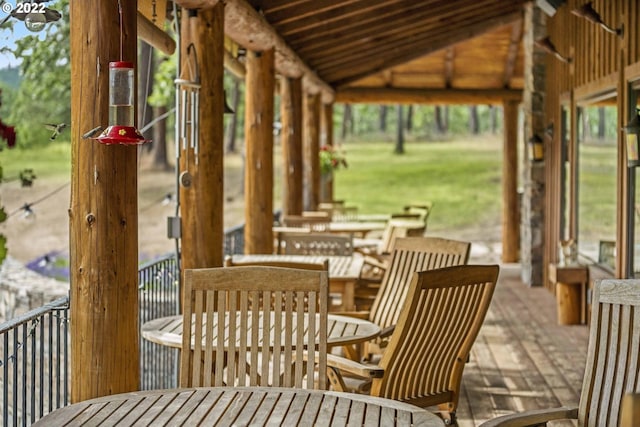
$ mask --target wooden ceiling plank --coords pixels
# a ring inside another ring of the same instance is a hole
[[[311,2],[293,4],[286,8],[280,8],[276,10],[265,8],[263,11],[267,20],[275,25],[282,25],[307,18],[314,15],[323,14],[329,14],[329,16],[340,13],[340,8],[352,4],[357,3],[361,4],[361,8],[369,6],[371,2],[360,0],[343,0],[339,1],[333,0],[315,0]]]
[[[353,103],[390,104],[473,104],[499,104],[506,100],[513,100],[518,101],[522,99],[522,91],[510,89],[491,89],[487,90],[479,89],[417,89],[395,88],[363,87],[349,87],[336,90],[336,102]]]
[[[446,35],[435,39],[429,35],[407,40],[406,46],[400,48],[395,44],[389,46],[383,51],[378,50],[369,60],[363,58],[337,65],[324,69],[317,68],[316,71],[328,82],[335,87],[347,84],[366,76],[414,59],[462,41],[479,35],[496,26],[521,19],[521,13],[513,13],[509,15],[496,17],[456,31],[455,34]]]
[[[339,56],[344,53],[350,53],[362,54],[373,45],[377,51],[384,43],[394,40],[400,45],[409,37],[415,37],[428,32],[437,36],[443,33],[448,33],[483,20],[497,15],[508,14],[514,11],[521,11],[517,8],[495,11],[480,10],[468,7],[464,12],[457,11],[449,17],[456,20],[443,23],[436,18],[436,26],[430,26],[424,19],[405,23],[401,25],[388,25],[386,31],[380,30],[369,34],[368,36],[341,42],[336,41],[330,46],[326,46],[315,54],[300,53],[307,61],[315,67],[321,67],[332,61],[332,56]],[[292,47],[298,52],[296,44],[292,42]],[[366,54],[372,54],[371,50]]]
[[[286,37],[297,50],[321,40],[331,40],[344,37],[353,38],[375,34],[391,26],[395,27],[402,24],[407,17],[410,19],[407,23],[411,22],[412,17],[417,15],[417,20],[421,20],[426,26],[438,21],[438,17],[444,17],[460,13],[460,8],[448,2],[437,6],[429,6],[422,2],[413,2],[402,7],[392,4],[388,4],[367,14],[346,17],[342,17],[326,26],[294,36]],[[466,7],[480,11],[486,10],[485,5],[481,0]],[[362,30],[366,31],[362,35]]]
[[[306,3],[312,3],[316,0],[251,0],[250,3],[258,10],[277,11],[291,7],[300,5]]]
[[[425,23],[425,18],[432,16],[433,12],[429,10],[424,10],[418,6],[414,7],[416,8],[405,11],[394,9],[394,13],[387,15],[382,19],[375,18],[367,19],[352,27],[339,33],[335,33],[324,35],[318,32],[309,32],[315,37],[302,40],[297,37],[290,37],[289,39],[291,44],[301,56],[310,55],[320,53],[333,46],[351,43],[363,38],[379,35],[389,28],[389,22],[393,22],[395,27],[409,27],[413,25],[417,22]]]
[[[225,34],[237,43],[245,48],[260,51],[275,48],[275,63],[276,69],[280,74],[291,77],[303,77],[303,82],[308,90],[313,93],[320,91],[324,102],[330,102],[333,98],[333,89],[325,82],[321,80],[275,31],[263,17],[250,5],[244,0],[226,0],[224,26]]]
[[[412,50],[412,40],[435,39],[447,39],[452,41],[445,46],[451,45],[456,42],[468,39],[483,33],[500,24],[510,23],[521,17],[520,10],[515,13],[505,14],[501,11],[490,11],[481,16],[477,14],[468,16],[464,15],[460,16],[461,21],[436,31],[425,32],[413,27],[409,28],[393,29],[382,41],[368,40],[361,40],[348,45],[337,45],[332,49],[327,49],[325,54],[320,57],[312,57],[305,54],[305,59],[319,72],[335,66],[340,67],[345,59],[354,62],[361,59],[370,60],[388,51],[392,53],[396,50]],[[467,18],[474,18],[472,23],[467,22]]]
[[[519,20],[513,23],[512,28],[505,68],[503,83],[503,87],[507,88],[510,86],[512,77],[513,77],[517,59],[519,47],[520,46],[523,34],[523,20]]]
[[[337,21],[344,20],[370,14],[382,15],[384,12],[378,14],[378,11],[383,8],[387,10],[391,8],[402,9],[409,7],[411,2],[408,0],[358,0],[353,3],[346,2],[333,9],[322,11],[307,15],[300,19],[289,19],[283,23],[276,21],[271,21],[278,32],[286,38],[293,35],[317,29],[319,27],[331,27]]]

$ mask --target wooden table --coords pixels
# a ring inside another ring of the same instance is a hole
[[[36,422],[35,426],[91,425],[112,426],[154,426],[158,425],[185,426],[244,426],[248,425],[323,426],[422,426],[429,427],[444,426],[443,421],[435,415],[421,408],[393,400],[346,393],[315,390],[254,387],[213,387],[200,388],[140,391],[107,396],[81,402],[55,410]]]
[[[255,254],[253,255],[233,255],[231,259],[235,262],[257,262],[280,261],[311,263],[323,263],[325,259],[329,261],[329,279],[330,293],[340,293],[342,300],[341,309],[345,311],[355,311],[355,287],[360,274],[364,260],[361,256],[335,256],[313,255],[290,255],[268,254]]]
[[[328,335],[327,344],[328,348],[339,346],[346,346],[363,342],[368,341],[377,336],[380,332],[380,327],[366,320],[345,316],[330,314],[328,316]],[[142,325],[141,332],[143,338],[158,344],[176,348],[181,348],[182,344],[183,328],[183,315],[176,315],[155,319],[147,322]],[[214,335],[217,330],[217,322],[215,318],[213,327]],[[263,335],[262,331],[258,331],[258,335],[261,339]],[[248,324],[253,323],[249,319]],[[214,343],[217,338],[213,337]],[[263,322],[258,322],[262,326]]]
[[[365,237],[369,233],[373,231],[383,231],[386,227],[386,222],[368,222],[352,221],[350,222],[330,222],[326,231],[333,233],[339,233],[352,234],[359,237]]]

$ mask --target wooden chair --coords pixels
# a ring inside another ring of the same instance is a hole
[[[617,426],[621,423],[621,403],[625,394],[640,392],[640,384],[638,380],[640,373],[640,280],[634,279],[621,280],[617,279],[596,281],[592,296],[592,312],[587,360],[579,406],[537,410],[498,417],[483,424],[482,427],[543,425],[552,420],[570,419],[577,420],[578,425],[586,427]]]
[[[353,235],[348,235],[317,233],[280,233],[279,237],[280,241],[278,247],[280,253],[291,255],[324,255],[351,256],[353,253]]]
[[[351,313],[360,317],[365,317],[382,328],[382,335],[374,341],[365,344],[364,355],[381,354],[398,319],[407,294],[412,275],[416,271],[432,270],[444,267],[467,264],[469,258],[471,243],[436,237],[409,237],[396,239],[395,247],[388,267],[375,297],[372,307],[369,312]]]
[[[225,256],[224,267],[253,266],[264,266],[288,268],[321,271],[329,271],[329,260],[325,259],[323,263],[312,263],[288,261],[234,261],[232,256]]]
[[[314,388],[316,369],[319,378],[325,378],[327,343],[327,302],[328,272],[261,266],[247,266],[230,268],[186,269],[184,280],[184,326],[180,375],[180,387],[215,386],[269,386]],[[306,363],[306,357],[314,357],[318,364]],[[316,387],[325,388],[325,381],[319,381]]]
[[[460,392],[460,384],[465,363],[485,317],[495,288],[499,270],[498,265],[465,265],[413,273],[406,299],[402,306],[397,324],[385,351],[378,365],[366,365],[332,355],[328,359],[328,373],[331,385],[337,391],[354,391],[405,402],[422,407],[439,406],[445,420],[455,424],[455,414]],[[362,381],[345,380],[344,373],[358,377]]]
[[[224,267],[253,266],[266,266],[298,269],[329,272],[329,260],[327,259],[320,263],[285,261],[234,261],[232,256],[225,256]],[[328,310],[331,311],[337,310],[340,306],[341,294],[333,294],[329,293],[328,300]]]

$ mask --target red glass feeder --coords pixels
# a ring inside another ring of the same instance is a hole
[[[137,129],[135,125],[134,91],[135,87],[134,82],[134,68],[133,63],[125,61],[118,61],[109,63],[109,125],[100,136],[96,138],[100,143],[109,144],[137,145],[148,142]]]

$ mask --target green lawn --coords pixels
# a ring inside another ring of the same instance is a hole
[[[442,230],[499,224],[501,212],[502,143],[500,137],[469,138],[463,141],[406,143],[404,155],[393,154],[394,145],[387,143],[350,143],[344,145],[349,167],[335,172],[334,199],[345,199],[347,205],[356,205],[361,213],[385,213],[400,212],[403,206],[409,202],[431,201],[434,205],[429,221],[429,230]]]

